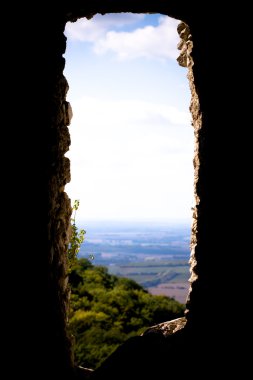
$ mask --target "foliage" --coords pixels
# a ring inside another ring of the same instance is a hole
[[[68,330],[75,340],[75,356],[76,364],[84,367],[97,368],[116,348],[130,337],[141,334],[146,328],[158,323],[183,316],[185,306],[172,298],[164,296],[154,296],[149,293],[140,285],[130,279],[109,274],[107,268],[103,266],[95,266],[86,258],[77,258],[81,245],[84,241],[85,231],[76,227],[76,212],[79,206],[79,201],[75,199],[72,211],[71,226],[72,230],[67,252],[69,272],[69,283],[71,287],[69,318]]]
[[[76,364],[85,367],[96,368],[121,344],[130,337],[141,334],[146,328],[158,323],[183,316],[185,306],[172,298],[152,295],[141,286],[131,279],[119,277],[109,274],[106,267],[100,266],[95,266],[86,258],[75,259],[69,278],[72,287],[70,304],[69,329],[75,340],[75,356]]]
[[[73,266],[77,258],[77,255],[80,249],[81,245],[84,241],[84,239],[86,231],[83,229],[79,230],[76,224],[76,212],[79,208],[80,202],[79,200],[75,200],[72,208],[71,227],[71,233],[70,240],[68,245],[67,254],[68,266],[70,270],[72,266]]]

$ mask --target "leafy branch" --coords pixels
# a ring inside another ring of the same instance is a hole
[[[67,257],[69,270],[72,270],[71,269],[76,262],[77,258],[77,255],[80,250],[81,245],[84,241],[86,232],[83,228],[79,230],[76,224],[76,213],[79,207],[80,202],[79,200],[75,200],[72,208],[71,227],[71,235],[67,251]]]

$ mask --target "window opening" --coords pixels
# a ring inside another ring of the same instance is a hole
[[[66,187],[66,191],[72,200],[79,199],[80,205],[76,217],[77,224],[86,230],[86,238],[78,257],[91,260],[81,262],[71,279],[75,289],[72,298],[72,324],[76,334],[81,323],[84,335],[91,336],[93,331],[93,346],[100,330],[108,329],[108,337],[100,345],[101,358],[97,358],[95,353],[86,353],[79,340],[76,355],[79,364],[89,366],[94,368],[131,334],[139,334],[143,326],[140,315],[130,313],[135,308],[136,294],[141,291],[134,282],[124,283],[123,279],[117,286],[113,286],[116,276],[132,279],[151,294],[168,296],[184,304],[189,287],[189,276],[190,238],[193,195],[193,131],[189,109],[190,92],[186,69],[179,66],[176,59],[179,55],[177,26],[179,21],[160,14],[143,14],[121,13],[94,16],[91,20],[81,19],[74,23],[67,23],[65,31],[67,42],[65,75],[70,87],[67,98],[73,108],[73,118],[70,125],[71,145],[67,155],[71,161],[71,182]],[[85,285],[82,281],[80,269],[86,270]],[[168,312],[165,320],[174,319]],[[155,301],[152,309],[160,309]],[[132,299],[127,292],[127,287],[131,289]],[[107,293],[102,289],[102,285],[107,287]],[[116,313],[121,314],[121,319],[116,318]],[[97,269],[92,271],[94,265]]]

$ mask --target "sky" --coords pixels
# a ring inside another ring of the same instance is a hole
[[[116,14],[96,15],[90,20],[83,18],[74,23],[66,23],[65,34],[67,38],[66,61],[64,73],[69,85],[66,100],[71,104],[73,115],[70,126],[71,145],[66,155],[71,160],[71,182],[64,187],[72,202],[77,198],[80,202],[76,217],[80,221],[94,220],[155,221],[189,221],[192,215],[193,195],[193,160],[194,140],[189,109],[190,101],[190,92],[186,68],[181,68],[176,60],[179,54],[177,27],[179,20],[156,14],[150,15],[126,13]]]

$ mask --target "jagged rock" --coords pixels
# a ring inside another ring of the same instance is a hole
[[[161,323],[153,326],[147,329],[142,335],[144,335],[148,334],[152,332],[161,332],[166,338],[169,334],[170,335],[181,329],[185,326],[187,321],[185,317],[181,317],[181,318],[174,319],[174,320]]]
[[[93,369],[85,368],[81,366],[79,366],[75,368],[75,380],[81,380],[90,379],[93,373]]]

